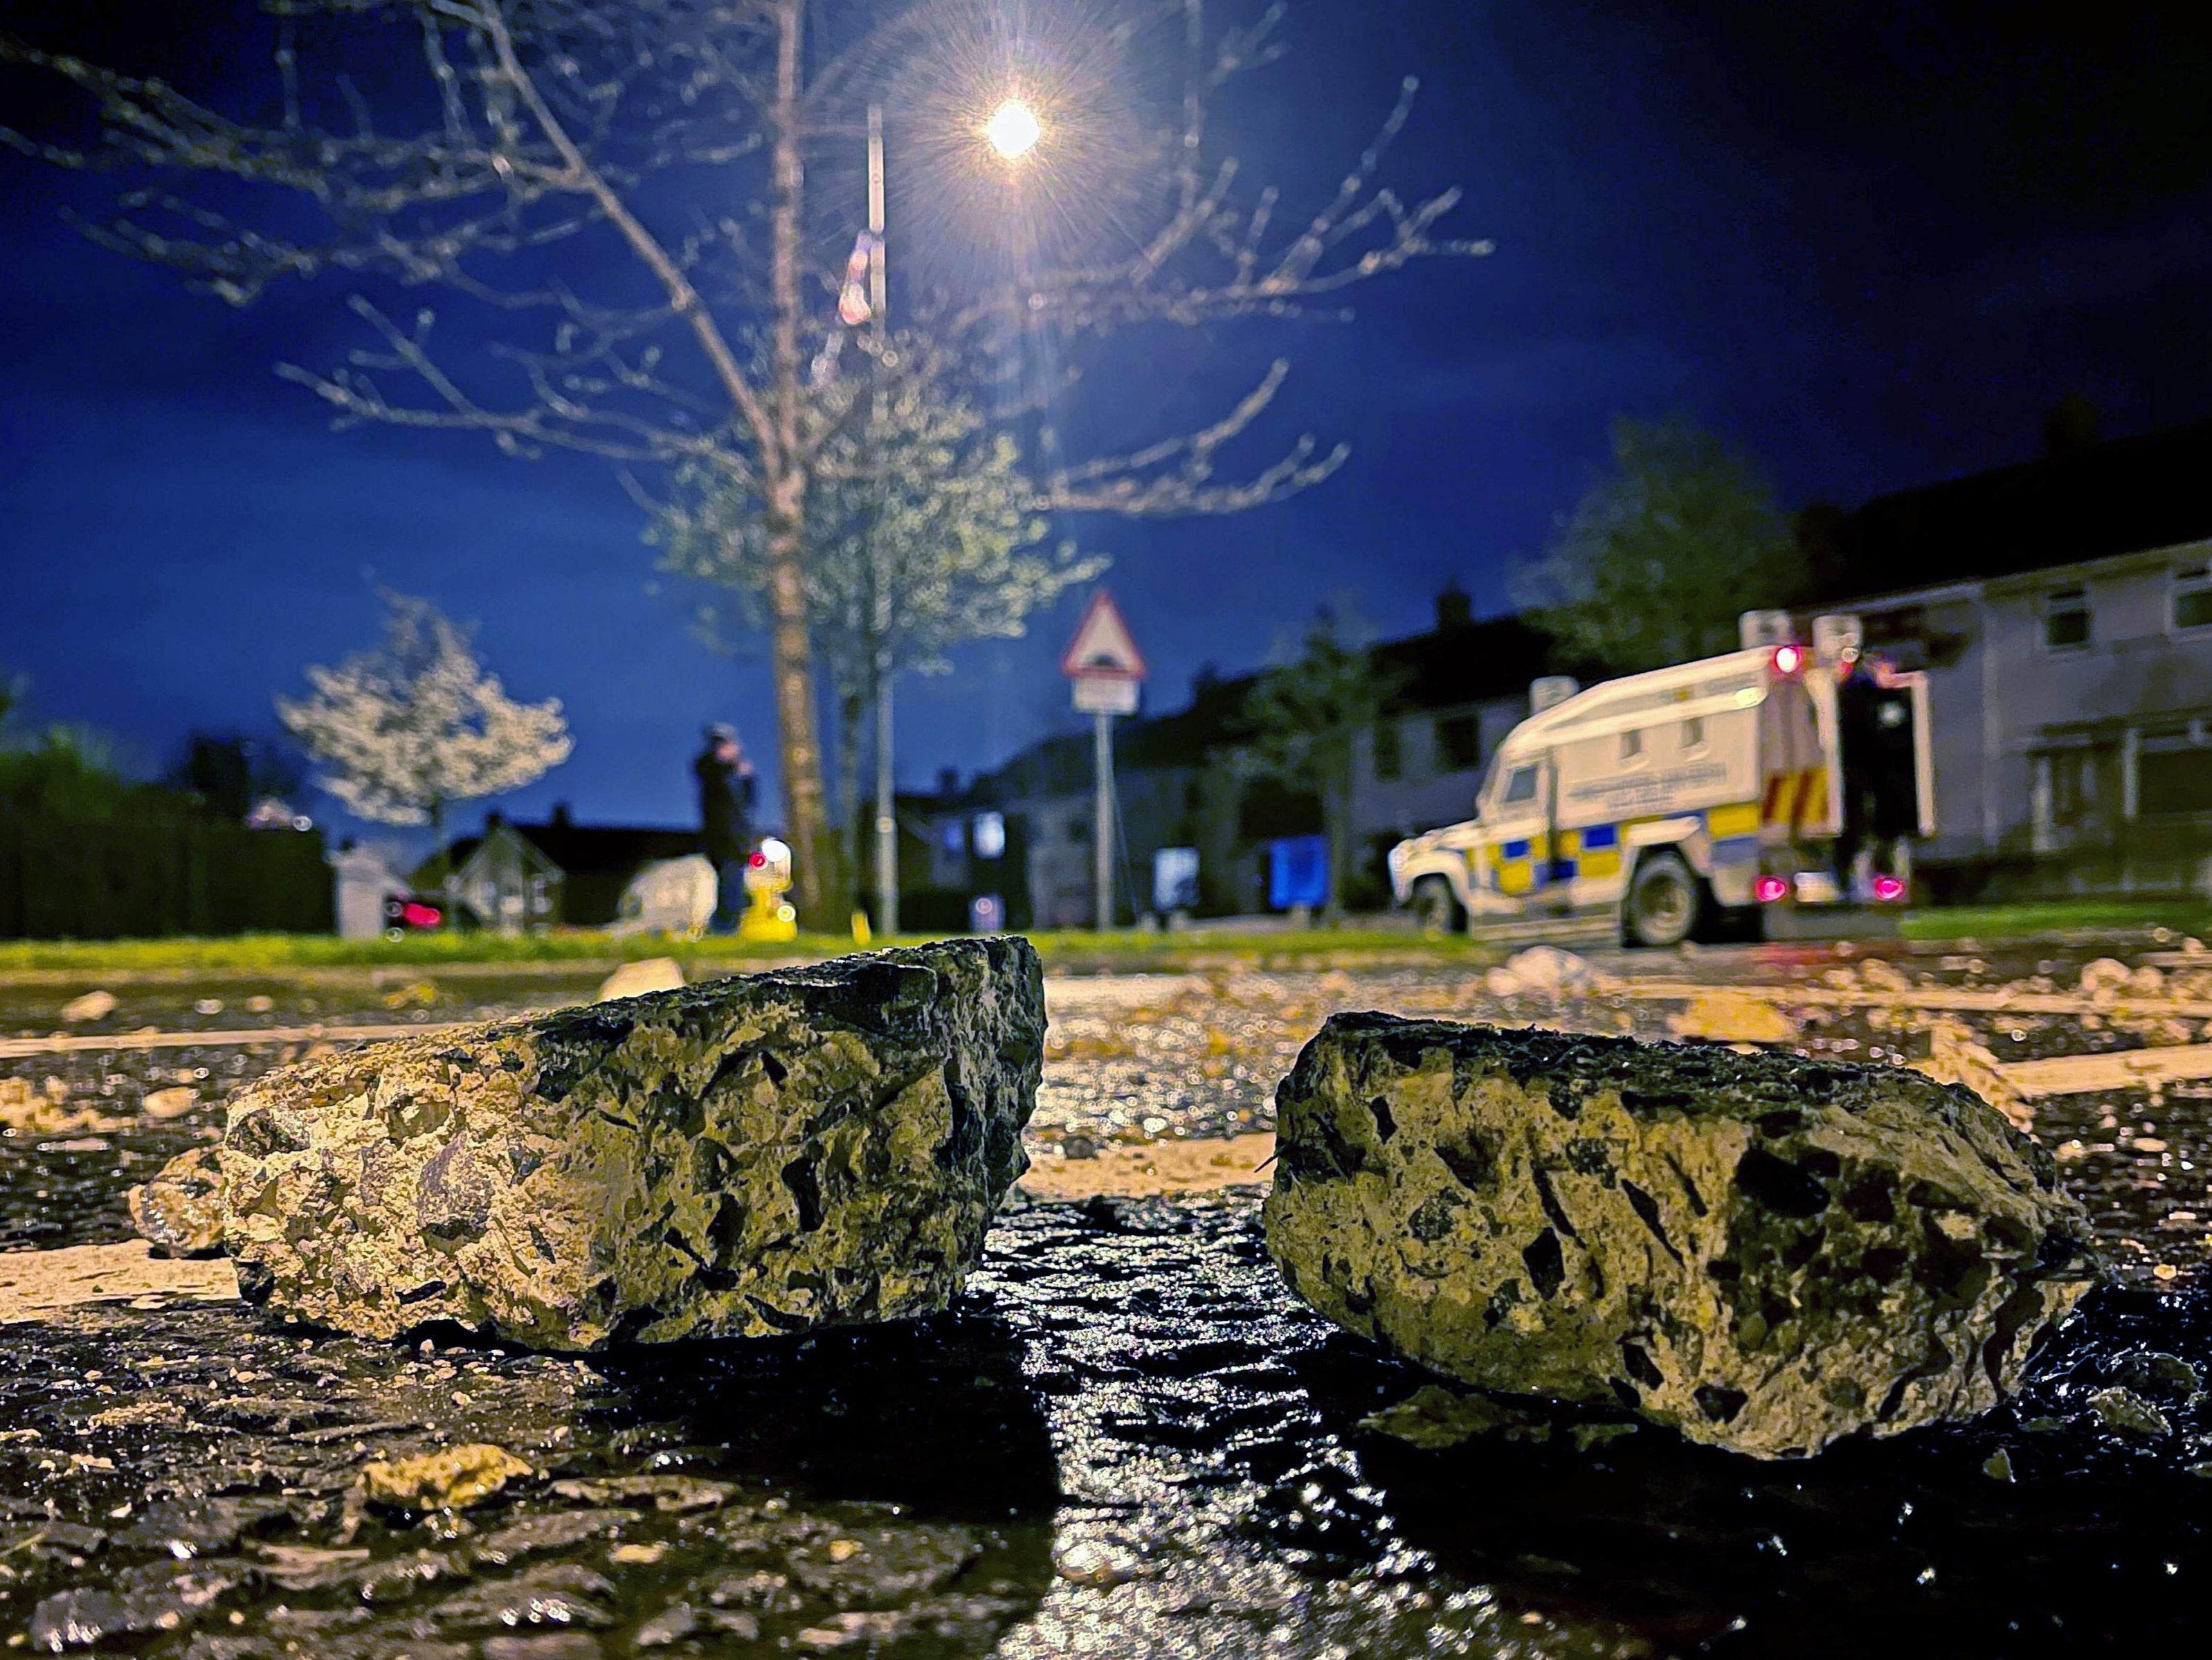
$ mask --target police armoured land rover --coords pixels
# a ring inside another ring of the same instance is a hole
[[[1784,913],[1903,903],[1910,895],[1911,842],[1934,833],[1926,677],[1898,672],[1863,651],[1856,617],[1816,617],[1809,643],[1796,639],[1786,612],[1751,612],[1742,619],[1741,650],[1579,689],[1569,679],[1539,680],[1531,690],[1532,714],[1498,746],[1478,795],[1475,817],[1399,843],[1388,856],[1395,895],[1436,930],[1466,921],[1474,931],[1531,935],[1568,926],[1614,927],[1631,944],[1671,946],[1702,927],[1767,923]]]

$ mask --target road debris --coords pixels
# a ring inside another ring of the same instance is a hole
[[[63,1019],[70,1024],[80,1024],[105,1018],[117,1008],[118,1000],[113,994],[101,988],[84,993],[62,1005],[61,1013]]]
[[[412,1457],[365,1463],[360,1475],[360,1495],[368,1504],[416,1511],[468,1509],[501,1493],[510,1481],[535,1475],[533,1467],[496,1444],[472,1443]]]
[[[2018,1388],[2027,1358],[2093,1283],[2087,1214],[2059,1188],[2049,1157],[1992,1110],[1901,1067],[1848,1066],[1807,1058],[1356,1014],[1334,1017],[1278,1090],[1280,1152],[1266,1211],[1267,1245],[1291,1290],[1329,1319],[1421,1365],[1486,1389],[1582,1403],[1616,1403],[1692,1438],[1762,1458],[1803,1456],[1859,1430],[1878,1437],[1982,1412]]]
[[[1802,1034],[1802,1024],[1766,999],[1728,988],[1699,994],[1687,1008],[1668,1018],[1668,1031],[1676,1037],[1763,1044],[1795,1043]]]
[[[651,993],[683,989],[685,981],[681,964],[673,958],[661,957],[624,963],[605,978],[598,989],[593,1000],[603,1002]]]
[[[1961,1085],[2000,1111],[2017,1128],[2024,1132],[2033,1129],[2033,1115],[2013,1073],[1961,1021],[1939,1018],[1926,1025],[1930,1046],[1929,1056],[1915,1064],[1917,1068],[1942,1082]]]

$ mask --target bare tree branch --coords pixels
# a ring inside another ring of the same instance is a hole
[[[817,484],[848,484],[868,409],[915,387],[939,388],[1048,441],[1018,473],[1023,511],[1212,514],[1277,502],[1328,479],[1346,454],[1310,436],[1270,439],[1288,369],[1280,362],[1210,425],[1070,461],[1059,457],[1049,411],[1083,389],[1077,363],[1057,351],[1023,364],[1024,342],[1269,319],[1341,316],[1349,289],[1423,260],[1488,252],[1443,229],[1459,193],[1405,198],[1382,180],[1382,161],[1412,119],[1412,80],[1331,197],[1302,218],[1234,155],[1216,153],[1215,96],[1280,54],[1281,0],[1226,29],[1212,26],[1202,0],[1106,0],[1033,21],[1013,58],[995,0],[270,0],[273,97],[259,119],[229,114],[157,78],[133,76],[0,35],[0,64],[40,70],[83,97],[100,133],[84,146],[0,128],[0,143],[54,166],[116,179],[111,210],[79,227],[95,244],[166,268],[237,307],[282,283],[337,279],[368,340],[334,368],[280,367],[344,425],[476,432],[521,457],[562,450],[607,459],[635,475],[693,469],[753,497],[763,515],[786,782],[796,816],[820,808],[805,593],[811,498]],[[1054,52],[1115,111],[1114,252],[1028,259],[1021,279],[954,304],[901,292],[901,335],[848,330],[837,319],[838,274],[862,216],[807,170],[860,131],[860,112],[922,69],[989,81]],[[422,81],[368,90],[325,64],[380,32]],[[413,297],[428,289],[453,296],[441,327]]]

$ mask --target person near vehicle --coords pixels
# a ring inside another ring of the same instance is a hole
[[[706,745],[693,766],[698,786],[703,851],[717,872],[718,903],[708,928],[718,934],[734,932],[747,903],[744,875],[753,845],[750,819],[757,791],[753,770],[735,728],[717,723],[706,728]]]
[[[1835,845],[1836,874],[1855,897],[1864,897],[1875,873],[1911,880],[1911,838],[1917,830],[1917,793],[1911,693],[1881,660],[1852,654],[1838,690],[1838,721],[1844,788],[1842,832]]]

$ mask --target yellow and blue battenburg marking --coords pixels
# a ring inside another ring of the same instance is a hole
[[[1577,831],[1570,831],[1565,839],[1573,843],[1576,867],[1571,873],[1595,879],[1619,875],[1621,866],[1619,825],[1607,824],[1587,827]]]
[[[1583,878],[1601,879],[1620,876],[1623,865],[1622,836],[1626,830],[1668,815],[1658,815],[1560,831],[1555,845],[1544,833],[1490,846],[1486,850],[1490,887],[1510,897],[1526,894],[1541,880],[1554,883]],[[1763,804],[1747,801],[1706,809],[1700,814],[1717,863],[1731,864],[1758,859]]]
[[[1539,861],[1549,861],[1549,837],[1540,833],[1532,837],[1516,839],[1492,846],[1489,851],[1492,886],[1505,895],[1519,895],[1530,891],[1536,883]]]

